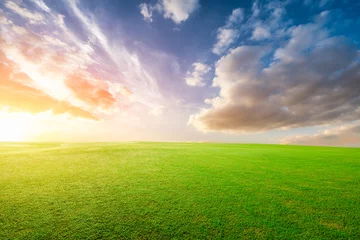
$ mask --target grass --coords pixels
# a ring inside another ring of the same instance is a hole
[[[195,143],[107,143],[73,144],[50,143],[46,144],[15,144],[1,143],[0,148],[0,239],[210,239],[360,239],[360,149],[348,148],[313,147]]]

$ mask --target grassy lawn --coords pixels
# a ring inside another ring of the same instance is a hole
[[[200,239],[223,239],[360,239],[360,149],[320,147],[194,143],[118,143],[64,144],[59,143],[37,144],[16,144],[0,143],[0,239]]]

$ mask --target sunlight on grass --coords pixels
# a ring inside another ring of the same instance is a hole
[[[0,238],[1,239],[196,239],[216,238],[241,239],[360,239],[360,149],[344,148],[259,145],[196,143],[132,143],[80,144],[38,143],[18,144],[0,144]]]

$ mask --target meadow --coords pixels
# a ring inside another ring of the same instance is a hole
[[[360,239],[360,149],[348,148],[292,146],[248,144],[183,143],[152,143],[139,142],[133,143],[0,143],[0,239]]]

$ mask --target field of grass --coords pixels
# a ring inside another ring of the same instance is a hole
[[[20,144],[0,143],[0,239],[224,239],[360,239],[360,149],[348,148],[313,147],[198,143],[112,143],[68,144],[53,143],[41,144]]]

